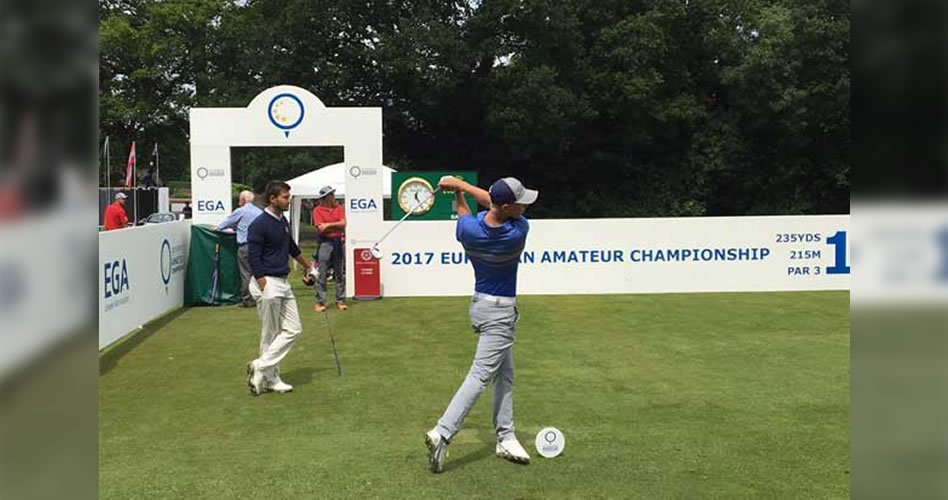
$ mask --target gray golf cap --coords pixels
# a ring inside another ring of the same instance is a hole
[[[516,203],[525,205],[534,203],[538,197],[538,191],[527,189],[518,179],[511,177],[507,177],[494,182],[490,187],[489,192],[491,199],[491,203],[498,205]]]
[[[114,197],[116,199],[126,199],[127,197],[127,195],[125,193],[121,192],[117,193],[116,193]]]
[[[317,199],[321,199],[335,192],[335,188],[329,185],[327,185],[320,188],[317,194]]]

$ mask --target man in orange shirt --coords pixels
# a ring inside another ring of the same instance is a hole
[[[124,207],[126,202],[127,196],[125,193],[120,192],[115,195],[115,202],[107,207],[104,214],[104,228],[106,231],[123,228],[127,227],[128,219]]]
[[[332,268],[336,291],[336,307],[340,310],[346,310],[345,297],[345,281],[344,266],[345,262],[344,243],[344,233],[346,222],[343,207],[334,200],[334,189],[330,186],[324,186],[319,190],[317,198],[318,202],[312,213],[312,220],[317,229],[317,250],[314,256],[318,262],[318,274],[316,286],[316,303],[313,310],[321,312],[326,310],[327,280],[328,269]]]

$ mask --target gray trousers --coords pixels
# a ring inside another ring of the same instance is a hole
[[[490,381],[494,381],[493,400],[493,424],[496,430],[498,441],[514,434],[513,409],[513,393],[514,373],[513,348],[519,314],[515,305],[499,305],[491,303],[490,299],[482,300],[474,298],[470,307],[470,317],[475,333],[480,334],[472,365],[465,379],[437,424],[436,430],[444,437],[450,441],[460,429],[464,420]]]
[[[240,299],[242,304],[246,306],[254,306],[255,302],[249,290],[249,283],[252,278],[252,273],[249,261],[249,246],[245,244],[238,246],[237,252],[237,258],[241,281]]]
[[[341,245],[340,252],[333,252],[333,244],[330,242],[323,242],[319,244],[315,257],[318,262],[318,275],[315,290],[316,300],[322,304],[326,304],[327,288],[327,275],[331,266],[333,273],[333,278],[335,283],[336,297],[336,302],[341,303],[345,301],[345,281],[346,281],[344,269],[345,261],[345,244]]]

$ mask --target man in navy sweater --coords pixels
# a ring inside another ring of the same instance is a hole
[[[287,277],[290,271],[288,257],[292,256],[306,269],[311,267],[290,235],[288,222],[283,214],[290,206],[290,186],[281,181],[270,181],[265,190],[267,208],[249,225],[247,238],[250,264],[253,276],[249,288],[255,302],[262,325],[260,349],[260,356],[247,364],[248,386],[253,396],[268,391],[283,393],[291,391],[292,386],[282,381],[279,376],[278,364],[288,353],[302,330],[297,304]],[[310,276],[304,275],[304,280],[311,280]]]

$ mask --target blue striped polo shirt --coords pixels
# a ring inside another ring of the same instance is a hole
[[[522,216],[517,219],[508,220],[498,227],[488,226],[484,220],[486,210],[475,215],[466,215],[458,218],[456,233],[457,240],[461,243],[474,268],[475,276],[475,291],[496,296],[515,297],[518,265],[520,256],[524,248],[529,228],[528,220]]]

